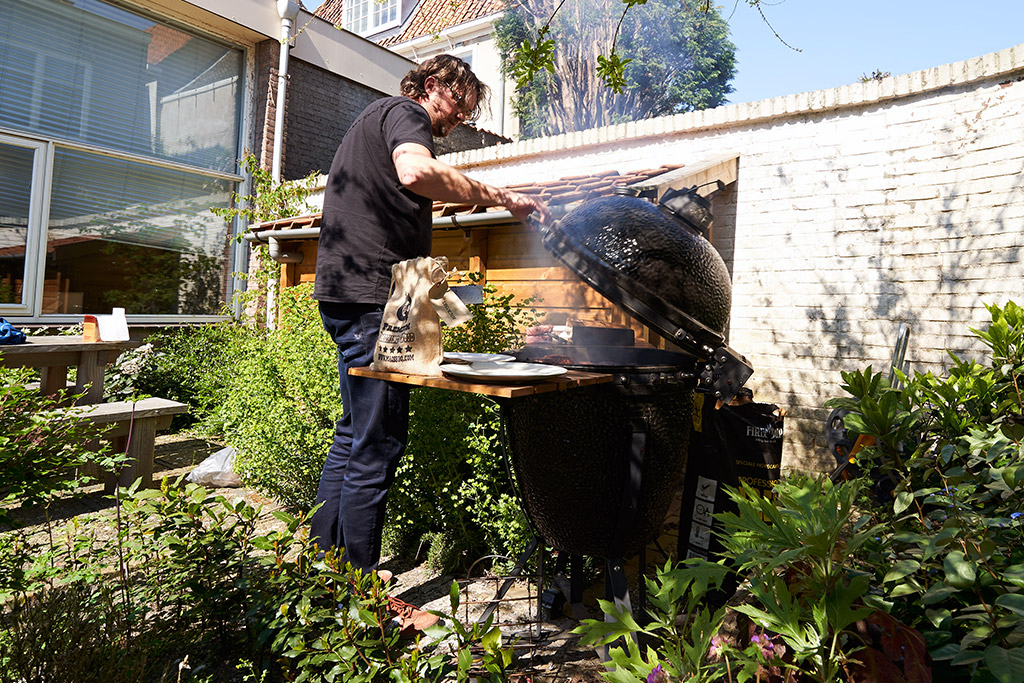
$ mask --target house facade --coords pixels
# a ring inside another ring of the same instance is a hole
[[[494,36],[494,26],[504,13],[504,0],[387,0],[326,0],[316,11],[317,16],[374,41],[400,55],[418,63],[442,53],[454,55],[469,63],[478,77],[490,88],[491,96],[476,125],[478,129],[506,138],[517,138],[519,129],[518,119],[509,105],[514,92],[514,81],[508,80],[501,73],[500,54]]]
[[[112,307],[124,307],[132,324],[162,324],[217,319],[239,283],[232,274],[244,270],[249,248],[233,239],[246,228],[213,215],[210,207],[231,207],[234,195],[248,192],[239,160],[250,150],[269,168],[273,146],[282,22],[273,0],[147,0],[108,2],[101,0],[0,0],[0,241],[0,315],[19,323],[64,324],[80,321],[82,313],[108,313]],[[313,170],[326,171],[339,141],[357,114],[373,99],[393,93],[412,62],[300,10],[292,28],[282,158],[282,178],[298,178]]]

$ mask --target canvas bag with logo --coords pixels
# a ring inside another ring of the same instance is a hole
[[[389,298],[384,311],[371,369],[376,371],[395,372],[426,376],[441,376],[440,366],[443,355],[440,324],[442,320],[450,327],[471,320],[472,314],[448,287],[448,263],[446,258],[419,257],[394,264],[392,268],[392,280]]]

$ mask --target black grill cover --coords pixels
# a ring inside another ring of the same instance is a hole
[[[719,253],[705,238],[649,201],[627,196],[611,196],[584,202],[554,226],[541,228],[545,247],[576,274],[606,297],[629,310],[646,324],[684,348],[703,356],[723,343],[731,305],[731,285],[728,271]]]

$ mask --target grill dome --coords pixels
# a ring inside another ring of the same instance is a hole
[[[731,285],[728,270],[716,249],[694,230],[646,200],[625,196],[612,196],[587,201],[569,213],[556,225],[544,229],[544,246],[571,270],[606,297],[628,309],[646,324],[677,343],[695,342],[705,354],[723,343],[731,306]]]

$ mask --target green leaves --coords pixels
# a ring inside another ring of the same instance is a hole
[[[614,50],[607,55],[599,55],[597,58],[597,74],[608,88],[617,93],[622,93],[627,84],[624,74],[626,65],[633,61],[632,59],[624,59],[617,53]]]
[[[518,82],[513,106],[525,137],[557,134],[719,106],[726,101],[735,71],[735,47],[729,40],[727,24],[716,7],[701,7],[669,0],[623,0],[619,2],[576,0],[569,4],[559,0],[548,3],[511,4],[495,28],[496,40],[502,55],[503,69]]]
[[[97,425],[80,417],[66,415],[59,410],[62,403],[71,401],[76,397],[62,390],[57,396],[46,396],[27,386],[33,378],[31,370],[0,368],[0,487],[0,528],[17,523],[11,511],[34,506],[46,506],[59,497],[72,496],[83,486],[91,483],[92,478],[77,474],[91,465],[115,469],[126,463],[125,453],[110,453],[107,445],[95,450],[88,448],[87,443],[100,437],[110,425]]]
[[[862,468],[886,473],[898,484],[891,504],[867,507],[881,531],[879,543],[866,545],[869,553],[861,559],[865,567],[877,567],[876,579],[888,586],[893,613],[924,630],[933,660],[949,660],[959,671],[976,670],[973,680],[1022,680],[1015,668],[1024,649],[1024,558],[1021,552],[1024,494],[1021,485],[1024,465],[1019,388],[1024,329],[1021,309],[1011,302],[1004,308],[989,306],[993,321],[988,328],[973,331],[993,350],[991,364],[951,356],[952,366],[945,376],[926,374],[908,378],[902,391],[894,391],[869,370],[842,375],[852,396],[836,401],[853,412],[847,422],[877,437],[879,445],[861,460]]]
[[[716,680],[725,673],[724,663],[708,660],[709,653],[726,613],[725,607],[714,610],[706,608],[705,597],[709,589],[719,587],[728,570],[724,566],[697,559],[691,559],[674,566],[669,562],[657,569],[655,577],[647,580],[651,606],[648,612],[649,622],[642,629],[630,613],[620,611],[614,602],[601,600],[599,604],[606,617],[604,621],[586,619],[573,631],[582,635],[581,642],[594,646],[620,643],[609,647],[608,655],[617,668],[603,675],[609,680],[624,683],[643,683],[656,665],[661,665],[670,680]],[[651,647],[641,652],[636,639],[639,634],[645,634],[659,644],[657,649]]]
[[[1024,617],[1024,595],[1017,593],[1005,593],[996,598],[994,605],[1008,610],[1019,616]]]
[[[957,550],[947,554],[943,561],[943,565],[945,572],[945,579],[946,583],[955,588],[962,589],[971,587],[974,583],[977,577],[975,569],[972,563],[968,561],[965,555],[962,551]]]
[[[528,38],[523,40],[516,52],[516,57],[513,63],[510,74],[516,81],[516,88],[524,88],[534,79],[539,71],[544,70],[554,74],[554,60],[555,40],[546,37],[550,31],[549,25],[544,25],[538,31],[535,43]]]
[[[251,175],[253,191],[250,195],[240,196],[233,193],[234,208],[211,208],[211,212],[228,221],[240,216],[252,224],[300,215],[311,208],[305,203],[318,181],[319,171],[315,170],[302,179],[275,184],[270,170],[263,167],[258,156],[248,151],[241,161],[243,170]],[[239,234],[236,239],[240,241],[243,237]]]
[[[999,683],[1021,683],[1024,679],[1024,650],[1019,648],[1009,649],[993,645],[986,649],[984,653],[984,659],[988,670]]]
[[[885,575],[882,580],[883,583],[886,583],[899,580],[913,573],[919,569],[921,565],[918,561],[910,559],[904,559],[896,563]]]

